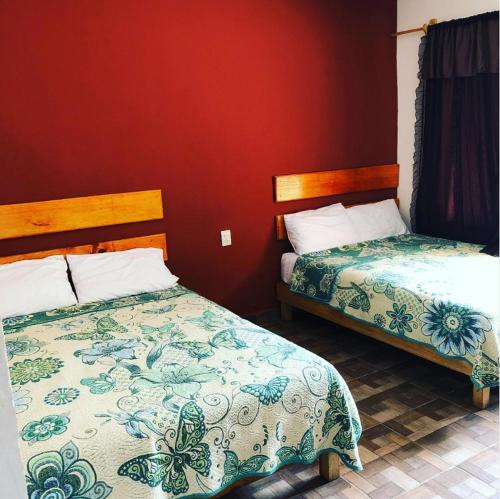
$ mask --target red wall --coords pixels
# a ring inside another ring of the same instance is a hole
[[[165,221],[1,242],[0,255],[10,253],[167,231],[171,269],[180,276],[182,283],[242,314],[273,307],[280,255],[285,246],[275,240],[273,214],[319,202],[274,204],[271,175],[396,161],[396,45],[389,35],[396,27],[396,0],[281,0],[80,0],[32,0],[0,3],[0,204],[155,188],[164,189]],[[220,247],[220,229],[232,229],[233,246]]]

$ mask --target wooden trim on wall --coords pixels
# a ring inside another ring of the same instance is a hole
[[[275,216],[276,234],[278,240],[287,240],[287,234],[286,227],[284,219],[284,214],[279,214]],[[347,208],[353,206],[357,206],[365,204],[370,204],[368,203],[360,203],[356,204],[343,205]],[[399,198],[394,198],[396,205],[399,206]]]
[[[79,254],[89,254],[118,251],[122,251],[137,248],[158,248],[163,250],[165,262],[168,257],[167,251],[166,234],[151,235],[96,243],[77,246],[54,249],[22,254],[0,257],[0,264],[5,264],[23,260],[43,258],[54,255]]]
[[[274,176],[274,187],[275,201],[280,202],[306,199],[350,193],[386,189],[397,188],[399,183],[399,164],[387,164],[371,166],[306,173]]]
[[[101,195],[5,205],[0,205],[0,240],[98,227],[153,220],[163,219],[163,211],[161,190],[148,190],[143,191]]]

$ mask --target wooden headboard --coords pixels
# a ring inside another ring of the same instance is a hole
[[[129,223],[163,219],[162,194],[160,190],[143,191],[82,197],[26,203],[0,205],[0,239],[8,239],[55,233]],[[27,259],[40,258],[57,254],[85,254],[124,250],[142,247],[151,247],[163,249],[164,259],[167,260],[166,234],[155,234],[153,235],[108,241],[0,257],[0,264]]]
[[[379,165],[297,174],[274,176],[274,196],[276,202],[292,201],[360,192],[397,188],[399,183],[399,164]],[[277,239],[282,240],[287,239],[286,229],[284,221],[284,215],[280,214],[275,216]]]

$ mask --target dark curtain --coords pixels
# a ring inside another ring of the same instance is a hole
[[[413,228],[418,233],[476,243],[487,244],[498,238],[499,188],[499,148],[498,11],[430,26],[422,46],[420,84],[417,90],[417,113],[414,175],[415,188],[412,206]]]

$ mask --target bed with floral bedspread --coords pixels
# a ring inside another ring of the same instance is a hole
[[[357,446],[361,431],[357,410],[345,382],[328,362],[272,333],[250,323],[181,286],[168,290],[3,320],[3,324],[18,427],[21,455],[25,465],[28,497],[32,499],[68,499],[188,497],[210,497],[243,477],[268,475],[283,465],[293,463],[310,463],[326,450],[336,452],[346,465],[354,469],[361,469]]]
[[[479,389],[499,385],[499,258],[480,253],[482,246],[412,234],[408,234],[384,239],[365,242],[308,254],[298,258],[292,275],[290,290],[327,304],[350,317],[378,327],[390,334],[429,346],[444,357],[466,360],[472,367],[471,379]]]

